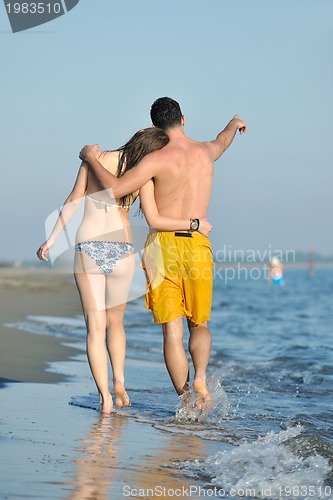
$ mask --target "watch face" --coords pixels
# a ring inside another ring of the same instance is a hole
[[[194,232],[195,231],[198,229],[199,225],[198,221],[199,220],[195,219],[191,221],[191,228]]]

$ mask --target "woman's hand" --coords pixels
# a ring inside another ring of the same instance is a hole
[[[54,244],[54,241],[48,240],[47,240],[40,246],[36,253],[39,260],[45,261],[49,261],[48,260],[46,257],[47,254]]]
[[[202,219],[200,219],[200,222],[198,232],[204,235],[205,236],[209,236],[212,228],[212,224],[209,223],[206,217]]]

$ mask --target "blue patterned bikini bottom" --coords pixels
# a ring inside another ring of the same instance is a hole
[[[134,245],[130,243],[124,242],[98,241],[91,240],[79,243],[76,244],[74,248],[75,252],[80,252],[84,253],[94,260],[99,269],[102,274],[107,275],[111,274],[120,260],[125,256],[134,250]]]

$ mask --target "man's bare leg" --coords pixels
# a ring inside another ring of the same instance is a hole
[[[183,320],[180,315],[178,318],[170,322],[162,324],[162,328],[164,337],[164,357],[166,366],[173,384],[178,394],[181,395],[188,389],[189,379],[189,366],[187,357],[183,345],[183,336],[184,332],[183,325]]]
[[[208,326],[208,322],[204,322],[198,325],[195,324],[188,320],[188,325],[190,333],[189,344],[189,351],[193,362],[194,370],[194,374],[193,387],[194,391],[202,397],[204,401],[209,399],[209,395],[206,383],[206,370],[209,362],[212,343],[211,335]]]

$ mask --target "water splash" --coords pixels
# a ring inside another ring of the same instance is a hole
[[[220,378],[216,375],[212,375],[207,381],[207,386],[210,396],[210,400],[203,403],[204,405],[198,404],[198,396],[192,388],[182,396],[176,407],[175,420],[176,423],[187,423],[191,422],[202,423],[218,423],[226,417],[229,405],[227,395],[222,386]]]

